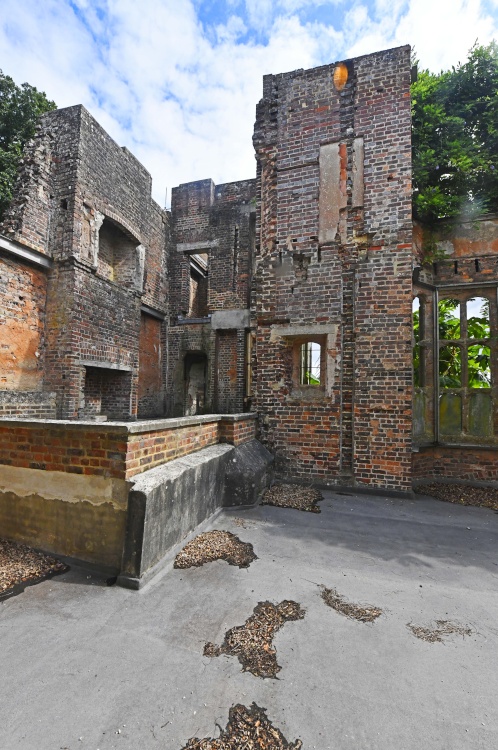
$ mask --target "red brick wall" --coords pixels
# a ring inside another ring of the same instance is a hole
[[[108,430],[80,426],[76,428],[54,424],[18,424],[5,422],[0,424],[0,463],[7,465],[35,469],[120,478],[124,478],[127,441],[127,429]]]
[[[115,418],[135,417],[137,413],[138,359],[141,302],[163,313],[167,313],[167,272],[166,253],[169,236],[169,217],[151,198],[151,176],[129,151],[118,146],[83,107],[75,106],[49,113],[42,117],[33,144],[27,148],[15,196],[2,229],[10,237],[52,257],[54,262],[47,289],[46,362],[45,388],[57,394],[58,417],[76,418],[79,414],[85,372],[82,360],[96,362],[105,368],[132,374],[107,378],[115,391],[109,413]],[[105,241],[113,234],[114,270],[104,260],[110,245]],[[141,286],[140,259],[145,253],[145,270]],[[99,256],[99,226],[102,230]],[[23,387],[35,390],[34,384]]]
[[[191,311],[190,316],[194,317],[212,313],[219,310],[244,309],[249,308],[254,235],[254,180],[215,185],[210,179],[180,185],[172,191],[172,236],[175,243],[202,243],[195,252],[204,252],[208,254],[207,307],[202,304]],[[167,414],[173,416],[184,414],[184,359],[188,352],[204,353],[207,359],[206,411],[237,413],[243,411],[245,370],[244,343],[244,330],[213,331],[209,323],[177,325],[178,317],[186,317],[190,304],[190,279],[189,256],[174,245],[169,257],[170,297],[169,362],[167,376]]]
[[[138,424],[132,426],[101,424],[95,427],[81,424],[76,425],[39,422],[0,422],[0,464],[33,469],[128,479],[142,472],[215,444],[223,442],[239,445],[255,438],[255,415],[241,415],[240,420],[235,416],[225,420],[219,416],[197,422],[170,424],[162,420],[154,429],[146,428],[142,433]]]
[[[45,344],[44,335],[47,276],[44,271],[20,262],[8,256],[0,257],[0,295],[2,301],[0,311],[0,390],[38,391],[43,389],[43,373],[45,357]]]
[[[182,428],[165,429],[142,434],[130,435],[126,460],[126,479],[130,477],[179,457],[187,455],[201,449],[218,443],[218,420],[197,425],[193,425]]]
[[[247,415],[247,417],[237,418],[231,420],[229,417],[224,419],[220,422],[220,442],[225,443],[229,443],[236,446],[252,440],[256,438],[256,419],[255,415]]]
[[[261,418],[261,439],[276,454],[276,472],[304,478],[405,490],[411,487],[411,208],[410,49],[405,47],[347,61],[348,81],[341,91],[333,86],[334,65],[264,78],[263,100],[258,104],[254,138],[258,164],[256,258],[253,298],[257,329],[255,356],[254,401]],[[319,389],[299,389],[293,381],[292,348],[300,329],[320,336],[327,325],[337,326],[335,335],[327,334],[327,382]],[[336,183],[325,183],[326,145],[338,153]],[[322,231],[337,208],[337,231]],[[275,336],[285,326],[294,330],[293,335]]]
[[[456,481],[460,480],[481,481],[498,481],[498,450],[488,449],[434,446],[421,448],[413,454],[413,480],[446,478]]]

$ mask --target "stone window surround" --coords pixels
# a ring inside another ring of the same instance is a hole
[[[292,389],[290,397],[300,401],[313,401],[332,396],[334,381],[336,360],[335,351],[336,343],[339,330],[339,324],[315,324],[282,325],[271,325],[270,342],[276,342],[282,338],[287,345],[292,346]],[[301,345],[308,342],[314,342],[320,344],[320,385],[304,385],[300,383],[300,353]]]

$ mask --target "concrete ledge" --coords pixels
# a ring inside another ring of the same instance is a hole
[[[34,249],[17,241],[14,241],[0,234],[0,249],[3,250],[24,260],[47,269],[51,269],[53,266],[53,261],[49,256],[45,255]]]
[[[120,578],[141,579],[146,572],[158,563],[170,549],[203,521],[213,514],[222,505],[225,470],[229,455],[236,449],[229,445],[214,445],[182,458],[176,459],[163,466],[152,469],[137,477],[129,494],[127,527],[126,531],[121,574]]]
[[[120,585],[130,588],[138,589],[167,564],[171,557],[173,548],[180,543],[184,543],[187,537],[202,524],[210,519],[224,506],[233,507],[254,505],[269,482],[272,456],[258,441],[254,440],[238,447],[225,444],[213,445],[137,476],[129,495],[127,523],[121,573],[118,579]]]
[[[121,587],[137,591],[143,589],[147,584],[156,579],[173,567],[174,560],[176,556],[185,545],[199,534],[209,529],[219,516],[225,509],[220,508],[213,514],[203,521],[188,534],[168,550],[165,554],[154,566],[150,568],[140,577],[133,577],[122,573],[117,576],[116,583]]]
[[[275,478],[275,482],[294,484],[328,490],[332,492],[362,495],[405,498],[411,498],[416,497],[412,489],[402,490],[391,489],[380,486],[368,486],[345,481],[344,484],[334,480],[329,481],[324,479],[318,480],[308,480],[301,478],[296,478],[291,476],[278,474]]]
[[[274,459],[271,453],[257,440],[253,440],[236,448],[231,456],[226,470],[223,506],[228,507],[237,507],[257,504],[264,490],[269,486],[272,476],[272,467]]]

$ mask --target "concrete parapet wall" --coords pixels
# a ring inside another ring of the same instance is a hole
[[[0,527],[2,536],[48,551],[72,557],[115,571],[119,571],[123,546],[127,508],[128,483],[122,479],[99,476],[83,476],[55,471],[46,471],[14,466],[3,466],[0,473]]]
[[[138,589],[147,580],[171,549],[204,521],[222,507],[255,504],[268,483],[272,456],[256,439],[242,446],[214,445],[138,476],[129,495],[127,528],[121,575],[118,582],[125,586]]]

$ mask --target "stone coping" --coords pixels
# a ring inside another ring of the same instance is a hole
[[[18,426],[36,427],[43,426],[56,428],[61,427],[66,427],[77,430],[97,430],[101,432],[109,432],[125,434],[132,434],[187,427],[194,425],[217,422],[229,422],[233,423],[257,419],[255,412],[235,414],[212,414],[173,418],[164,418],[141,420],[131,422],[115,421],[100,422],[89,420],[63,420],[51,419],[10,417],[6,419],[0,419],[0,426],[11,424]]]

